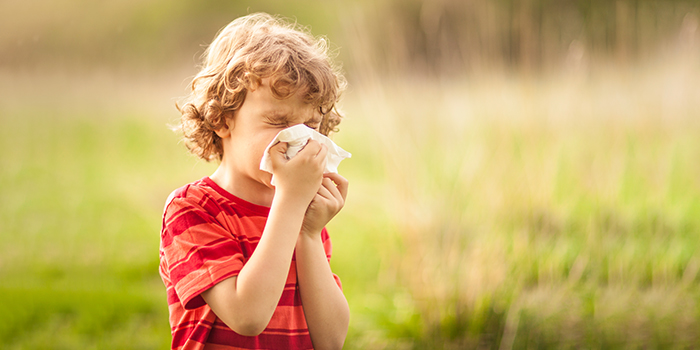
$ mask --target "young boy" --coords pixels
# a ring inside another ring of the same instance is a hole
[[[292,159],[285,157],[287,143],[280,142],[270,149],[273,174],[258,169],[264,150],[280,130],[302,123],[326,135],[341,121],[334,107],[344,86],[342,76],[331,66],[324,41],[266,14],[253,14],[235,20],[222,30],[206,51],[203,67],[193,80],[190,97],[181,108],[181,126],[186,144],[191,152],[206,160],[218,159],[221,163],[213,174],[174,191],[167,200],[164,212],[160,251],[160,273],[167,289],[173,349],[337,349],[342,347],[348,328],[349,310],[337,276],[330,269],[331,244],[324,226],[343,208],[349,182],[336,173],[324,174],[327,147],[312,140]],[[272,174],[276,185],[270,183]]]

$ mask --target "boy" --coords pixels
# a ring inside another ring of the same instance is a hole
[[[334,107],[344,86],[343,78],[330,64],[325,43],[269,15],[253,14],[235,20],[222,30],[206,51],[203,67],[193,80],[191,94],[181,109],[181,126],[188,149],[203,159],[220,161],[220,165],[212,175],[174,191],[166,201],[161,234],[160,273],[167,290],[173,349],[321,349],[342,347],[348,328],[349,310],[338,279],[331,271],[329,263],[331,247],[325,225],[343,208],[349,182],[336,173],[323,174],[327,148],[313,139],[292,159],[285,157],[287,143],[280,142],[270,149],[275,186],[270,183],[272,175],[259,169],[264,150],[280,130],[301,123],[324,134],[330,133],[341,120]]]

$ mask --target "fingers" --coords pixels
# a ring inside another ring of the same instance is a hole
[[[272,152],[279,153],[286,153],[288,147],[288,143],[286,142],[278,142],[270,148],[270,153],[274,153]]]
[[[319,144],[321,148],[316,155],[317,158],[320,158],[325,160],[327,155],[328,149],[326,145],[322,144],[319,143]],[[313,141],[317,143],[319,142]]]
[[[349,182],[344,177],[337,173],[325,173],[324,176],[324,186],[326,179],[330,179],[337,186],[330,186],[337,189],[337,190],[344,201],[347,197]]]
[[[338,197],[339,199],[340,195],[338,191],[335,187],[330,179],[324,177],[322,181],[322,183],[317,193],[324,198],[328,199],[332,199]]]
[[[286,142],[278,142],[278,143],[271,147],[269,151],[271,158],[278,161],[287,159],[286,153],[288,148],[288,143]]]
[[[344,199],[337,188],[329,178],[323,177],[322,184],[319,188],[310,206],[315,206],[318,208],[324,208],[323,210],[328,212],[334,215],[344,207]]]
[[[290,160],[290,161],[294,162],[295,161],[312,165],[321,172],[318,173],[319,177],[323,174],[323,169],[325,169],[327,160],[326,161],[326,156],[328,151],[326,146],[314,140],[310,140],[299,153]]]
[[[321,183],[314,198],[307,209],[305,217],[305,222],[309,223],[307,227],[319,227],[319,230],[331,220],[344,206],[347,194],[348,182],[345,178],[335,173],[324,174]],[[315,222],[315,226],[310,224]]]
[[[322,162],[323,167],[325,167],[325,160],[327,152],[327,147],[324,145],[314,140],[310,140],[293,158],[305,158],[303,157],[314,159]],[[288,142],[278,142],[269,149],[270,155],[274,163],[279,163],[283,160],[291,160],[286,154],[289,148]]]
[[[300,150],[298,154],[302,154],[310,156],[316,158],[321,158],[325,159],[328,151],[327,146],[324,145],[315,140],[310,139],[303,149]]]
[[[272,160],[273,167],[283,162],[287,159],[286,156],[286,152],[288,147],[288,143],[284,142],[279,142],[271,147],[269,151],[271,162]]]

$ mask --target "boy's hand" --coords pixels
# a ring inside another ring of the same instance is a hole
[[[294,198],[300,200],[300,205],[307,206],[311,201],[321,185],[323,178],[323,172],[325,168],[327,148],[323,145],[316,141],[310,140],[306,146],[301,150],[291,159],[286,159],[287,142],[281,142],[269,149],[272,162],[272,168],[276,184],[276,193]]]
[[[310,204],[306,212],[302,226],[301,234],[306,234],[314,237],[319,235],[324,226],[343,208],[348,189],[348,180],[336,173],[328,173],[323,175],[322,183],[316,194]]]

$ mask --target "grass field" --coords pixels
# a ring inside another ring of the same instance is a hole
[[[333,269],[341,278],[353,313],[346,349],[463,348],[690,348],[700,346],[699,254],[700,204],[700,68],[695,63],[682,62],[660,66],[523,80],[498,76],[452,82],[366,78],[351,85],[343,105],[347,116],[334,140],[354,154],[339,169],[351,182],[350,196],[343,212],[329,226],[334,244]],[[161,108],[163,92],[158,84],[146,85],[136,92],[119,80],[108,87],[128,91],[115,100],[103,97],[104,88],[63,87],[59,81],[35,90],[3,83],[4,100],[0,106],[0,310],[0,341],[5,349],[166,349],[170,342],[164,289],[158,275],[158,236],[163,201],[172,189],[211,173],[215,166],[192,158],[165,125],[177,117],[174,107]]]

